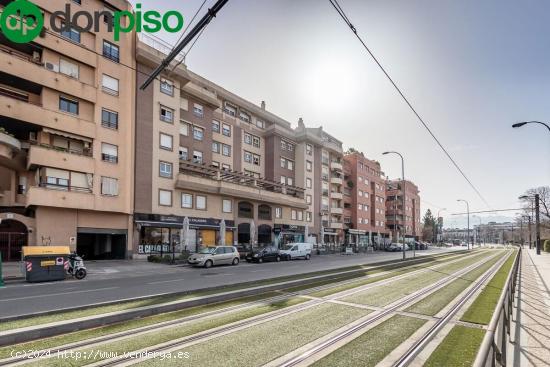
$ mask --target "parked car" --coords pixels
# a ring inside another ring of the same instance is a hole
[[[388,247],[387,246],[386,251],[395,252],[403,251],[403,244],[399,243],[393,243]],[[409,251],[411,248],[410,246],[406,244],[405,247],[405,251]]]
[[[241,260],[246,259],[247,254],[251,251],[251,247],[248,245],[239,245],[236,247],[239,254]]]
[[[195,266],[203,266],[208,268],[214,265],[230,264],[234,265],[238,265],[240,260],[239,252],[238,252],[236,247],[230,246],[217,246],[215,247],[208,247],[202,248],[199,252],[192,255],[188,258],[188,263]]]
[[[274,261],[278,262],[282,259],[277,248],[273,246],[266,246],[253,251],[248,252],[246,256],[246,262],[254,262],[261,263],[265,261]]]
[[[312,243],[289,243],[283,247],[283,249],[279,251],[281,258],[285,260],[291,260],[301,258],[308,260],[311,258],[312,247]]]

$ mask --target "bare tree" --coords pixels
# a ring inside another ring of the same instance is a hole
[[[532,196],[539,193],[540,207],[540,211],[542,215],[549,219],[550,219],[550,186],[543,186],[529,189],[525,192],[525,195]],[[532,199],[527,201],[527,205],[523,209],[530,215],[534,203]]]

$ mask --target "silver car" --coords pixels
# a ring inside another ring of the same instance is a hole
[[[214,265],[230,264],[234,265],[238,265],[240,260],[240,256],[238,251],[236,247],[230,246],[218,246],[216,247],[206,247],[201,249],[198,253],[191,255],[188,259],[188,263],[195,266],[203,266],[208,268]]]

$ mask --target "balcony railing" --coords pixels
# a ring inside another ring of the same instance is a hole
[[[63,191],[75,192],[92,193],[92,189],[88,188],[60,184],[56,184],[44,182],[40,182],[39,187],[56,190]]]
[[[118,156],[111,155],[103,153],[102,154],[102,161],[112,163],[118,163]]]
[[[28,141],[29,145],[41,147],[43,148],[67,153],[77,155],[89,157],[93,157],[93,153],[91,148],[85,148],[81,150],[66,148],[61,147],[43,143],[39,143],[34,141]]]
[[[304,198],[305,189],[303,188],[283,184],[263,178],[259,178],[240,172],[208,166],[205,164],[195,163],[188,160],[186,161],[180,161],[180,173],[187,174],[203,178],[206,178],[217,181],[222,181],[272,192],[285,194],[293,197]]]

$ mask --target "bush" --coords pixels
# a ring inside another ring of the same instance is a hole
[[[182,251],[180,255],[178,257],[179,260],[187,260],[189,257],[191,253],[189,251],[185,250],[183,251]]]
[[[543,248],[545,252],[550,252],[550,239],[548,239],[544,241],[544,245]]]
[[[172,255],[164,255],[162,259],[162,262],[165,263],[171,263],[172,261]]]
[[[151,262],[156,263],[160,263],[162,259],[161,260],[160,256],[156,255],[149,255],[147,258],[148,261]]]

